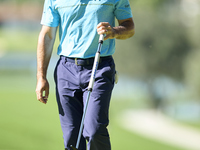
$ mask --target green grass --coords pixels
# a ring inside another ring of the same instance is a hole
[[[8,75],[3,77],[1,76],[0,80],[1,86],[0,91],[0,119],[1,117],[0,126],[0,149],[35,149],[43,150],[48,149],[63,149],[62,139],[62,135],[59,122],[56,103],[54,99],[54,95],[52,94],[48,105],[44,105],[40,103],[36,100],[35,89],[35,80],[30,76],[10,76]]]
[[[0,27],[0,53],[2,50],[8,52],[19,51],[23,52],[32,51],[36,51],[37,47],[38,38],[40,30],[41,29],[29,31],[20,29],[1,29]],[[58,38],[58,33],[57,36],[55,43],[54,49],[57,49],[57,47],[59,43]]]
[[[36,50],[37,46],[37,42],[39,31],[31,31],[27,32],[26,30],[22,30],[8,29],[0,29],[0,49],[6,51],[23,51],[32,50],[30,51]]]
[[[57,107],[55,99],[54,89],[53,82],[51,82],[52,87],[48,104],[44,105],[36,100],[35,89],[36,79],[35,81],[35,76],[28,73],[21,74],[11,75],[5,73],[0,75],[0,119],[0,150],[8,149],[21,150],[48,150],[60,150],[64,149],[63,145],[62,132],[60,127],[59,118],[57,111]],[[114,99],[112,99],[110,113],[110,124],[109,128],[111,136],[112,148],[114,150],[120,150],[125,149],[130,150],[134,149],[139,150],[181,150],[181,149],[156,141],[142,137],[142,136],[132,133],[122,128],[118,123],[118,119],[119,113],[126,109],[127,107],[131,108],[132,106],[131,101],[117,101]]]

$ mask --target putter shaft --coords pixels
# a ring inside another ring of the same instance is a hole
[[[88,87],[88,93],[85,106],[81,122],[81,126],[80,127],[77,141],[76,146],[76,148],[74,148],[71,144],[71,148],[74,150],[78,150],[78,149],[80,142],[81,137],[84,125],[84,122],[87,109],[89,101],[90,95],[92,91],[95,79],[97,68],[98,70],[99,59],[100,61],[100,56],[101,48],[103,43],[104,37],[104,35],[100,35],[99,40],[99,42],[97,50],[95,57],[93,66],[92,71],[91,77],[90,80]]]

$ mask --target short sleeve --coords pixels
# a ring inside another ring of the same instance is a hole
[[[56,27],[58,26],[60,21],[60,17],[57,11],[58,10],[54,10],[56,9],[54,8],[52,0],[45,0],[43,12],[41,22],[42,25],[44,25],[52,27]]]
[[[116,0],[114,13],[117,19],[120,20],[127,19],[132,17],[132,13],[129,1],[127,0]]]

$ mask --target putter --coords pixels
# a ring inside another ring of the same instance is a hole
[[[100,56],[101,48],[103,43],[104,37],[103,33],[101,36],[100,34],[98,48],[96,53],[93,66],[92,71],[91,77],[90,80],[88,87],[88,93],[85,106],[83,114],[81,123],[80,127],[77,141],[76,146],[77,147],[75,147],[71,145],[71,148],[74,150],[78,150],[78,149],[80,142],[81,137],[84,125],[84,123],[86,112],[88,106],[90,95],[92,91],[95,79],[97,68],[98,70],[99,59],[100,61]]]

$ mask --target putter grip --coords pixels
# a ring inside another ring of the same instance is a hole
[[[101,34],[99,38],[99,43],[103,43],[104,39],[104,34]]]

